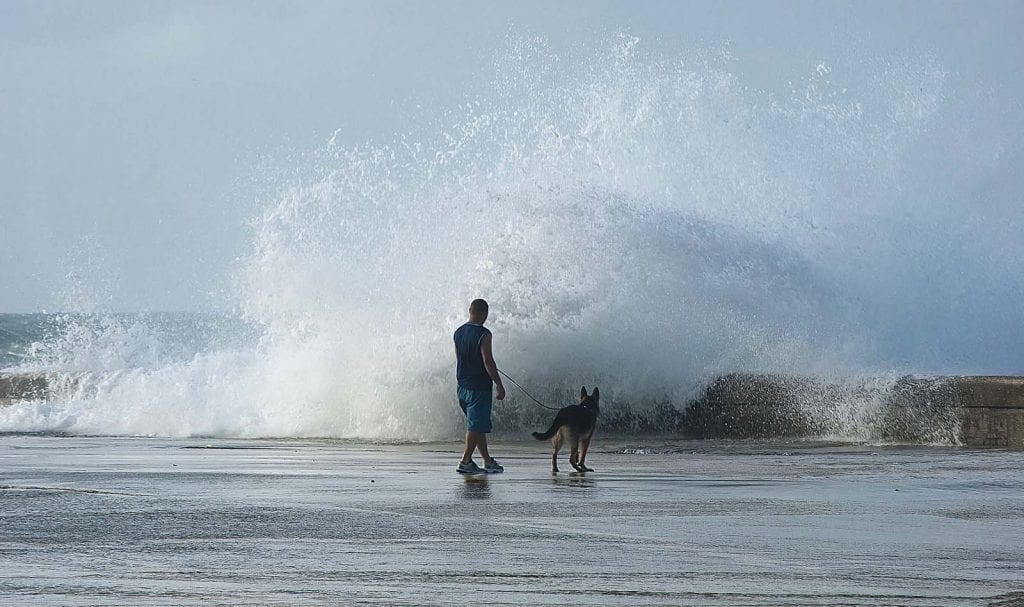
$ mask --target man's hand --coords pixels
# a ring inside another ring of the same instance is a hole
[[[503,385],[499,383],[496,387],[496,400],[504,400],[506,393]]]

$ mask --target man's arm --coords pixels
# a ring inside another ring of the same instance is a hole
[[[505,396],[505,392],[492,352],[492,334],[486,333],[481,340],[481,353],[486,371],[496,386],[496,394],[495,396],[497,400],[503,400]]]

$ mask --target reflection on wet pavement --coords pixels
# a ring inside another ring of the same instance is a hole
[[[485,604],[698,605],[1019,605],[1024,578],[1024,453],[822,444],[691,443],[609,446],[591,453],[597,472],[550,474],[550,456],[534,444],[499,444],[505,474],[460,476],[452,469],[457,445],[365,445],[324,441],[248,441],[84,438],[7,435],[0,438],[0,593],[14,605],[162,604],[408,605],[461,603],[470,594]]]

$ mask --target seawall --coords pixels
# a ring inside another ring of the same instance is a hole
[[[909,443],[950,442],[972,447],[1024,449],[1024,377],[983,376],[903,377],[882,389],[873,380],[857,380],[840,383],[805,377],[736,374],[724,376],[711,382],[702,396],[689,405],[678,424],[682,433],[695,437],[714,438],[749,438],[821,436],[847,432],[852,426],[869,425],[876,438]]]
[[[960,404],[963,410],[962,438],[965,444],[972,446],[1024,449],[1024,377],[962,377],[956,382]]]
[[[879,387],[879,381],[868,378],[837,383],[816,378],[774,375],[732,374],[713,379],[699,397],[680,410],[667,403],[640,416],[625,406],[602,407],[602,427],[613,432],[668,433],[689,438],[756,438],[849,435],[851,428],[870,427],[873,438],[910,443],[950,443],[973,447],[1024,449],[1024,377],[984,376],[904,377]],[[45,400],[79,391],[79,378],[55,374],[0,374],[0,407],[19,402]]]

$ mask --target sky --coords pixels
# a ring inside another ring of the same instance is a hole
[[[291,170],[332,136],[343,147],[387,139],[414,128],[419,119],[458,105],[492,78],[496,56],[508,34],[545,37],[556,51],[571,53],[625,33],[667,53],[698,49],[728,49],[747,83],[771,89],[807,73],[817,61],[847,57],[858,48],[888,55],[931,55],[947,70],[991,90],[1001,104],[1021,115],[1024,5],[1018,2],[316,2],[6,1],[0,4],[0,303],[0,313],[71,309],[150,310],[208,310],[228,306],[224,294],[234,262],[249,251],[251,217],[272,201]],[[1019,202],[1021,181],[992,185],[992,196]]]

